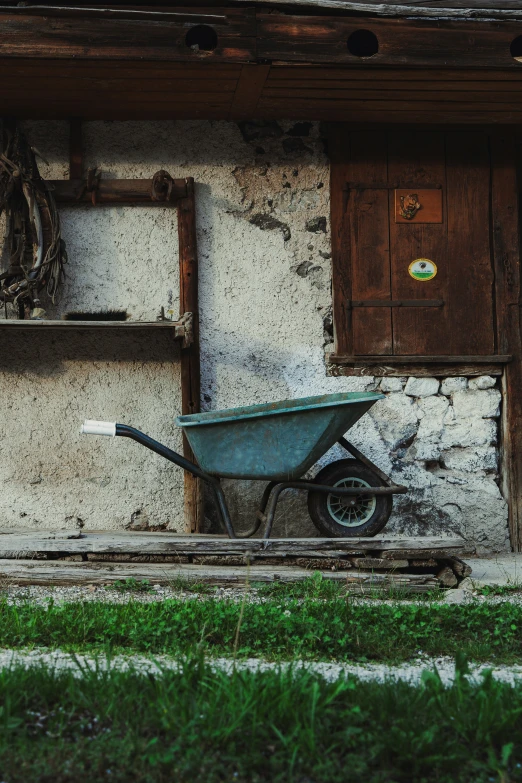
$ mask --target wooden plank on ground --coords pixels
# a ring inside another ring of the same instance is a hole
[[[61,542],[58,548],[56,540],[33,532],[26,534],[5,534],[0,536],[0,552],[40,552],[59,551],[69,553],[97,553],[176,554],[180,555],[201,554],[236,554],[250,555],[272,553],[290,556],[312,556],[310,552],[356,554],[367,551],[424,550],[455,554],[469,551],[465,541],[456,537],[423,537],[409,538],[388,536],[343,539],[335,538],[265,539],[230,539],[222,537],[211,537],[157,533],[119,532],[102,532],[82,533],[82,537]]]
[[[49,561],[0,560],[0,586],[8,584],[65,585],[77,584],[97,585],[130,579],[147,580],[152,584],[175,585],[180,579],[198,583],[217,584],[241,584],[261,582],[298,582],[310,577],[311,571],[302,568],[270,566],[247,567],[161,564],[120,564]],[[438,580],[432,575],[419,575],[392,573],[380,574],[355,570],[348,572],[323,571],[324,578],[344,583],[355,589],[387,587],[397,587],[419,591],[427,591],[438,587]]]
[[[62,541],[76,539],[80,539],[82,534],[80,528],[57,530],[25,530],[11,529],[7,528],[0,531],[0,541],[5,540],[33,538],[43,541]]]

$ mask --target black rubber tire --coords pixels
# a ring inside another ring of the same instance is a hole
[[[371,517],[360,525],[346,526],[337,521],[328,508],[328,499],[336,496],[310,491],[308,495],[308,510],[313,523],[322,534],[327,537],[355,537],[374,536],[384,528],[391,514],[393,503],[393,495],[375,496],[375,507]],[[333,485],[344,479],[360,479],[372,487],[385,486],[379,477],[368,468],[356,459],[344,459],[332,463],[323,468],[315,478],[313,482],[329,485]]]

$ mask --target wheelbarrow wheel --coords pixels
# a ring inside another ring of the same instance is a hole
[[[374,536],[385,526],[391,514],[393,502],[392,495],[343,497],[329,494],[311,491],[308,494],[308,510],[314,524],[321,533],[328,537],[349,537]],[[317,483],[345,488],[358,487],[379,487],[384,485],[380,478],[368,468],[356,459],[343,459],[330,464],[321,470],[314,480]]]

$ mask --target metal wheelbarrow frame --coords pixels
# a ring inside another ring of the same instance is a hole
[[[344,393],[249,407],[177,417],[177,424],[183,428],[199,464],[194,463],[135,428],[122,424],[87,420],[82,427],[81,433],[130,438],[204,481],[211,490],[223,529],[231,539],[253,537],[264,523],[263,539],[269,539],[280,495],[289,488],[343,499],[343,504],[356,506],[357,498],[387,496],[406,493],[407,488],[396,484],[344,437],[344,433],[383,395],[368,393]],[[378,478],[383,486],[338,487],[333,485],[299,478],[337,442]],[[231,478],[267,481],[253,527],[244,533],[235,532],[220,478]],[[227,453],[219,457],[220,446]]]

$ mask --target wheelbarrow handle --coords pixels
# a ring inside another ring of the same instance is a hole
[[[114,437],[116,434],[116,423],[92,420],[85,420],[80,430],[80,434],[99,435]]]
[[[91,420],[86,420],[80,429],[82,434],[126,437],[130,438],[196,476],[207,481],[212,480],[210,476],[203,471],[194,463],[157,441],[151,438],[135,428],[122,424]]]
[[[217,504],[220,517],[229,538],[236,538],[224,494],[218,479],[208,474],[197,465],[171,449],[134,428],[123,424],[86,420],[81,428],[81,433],[88,434],[126,437],[130,438],[197,477],[206,481],[212,490]]]

